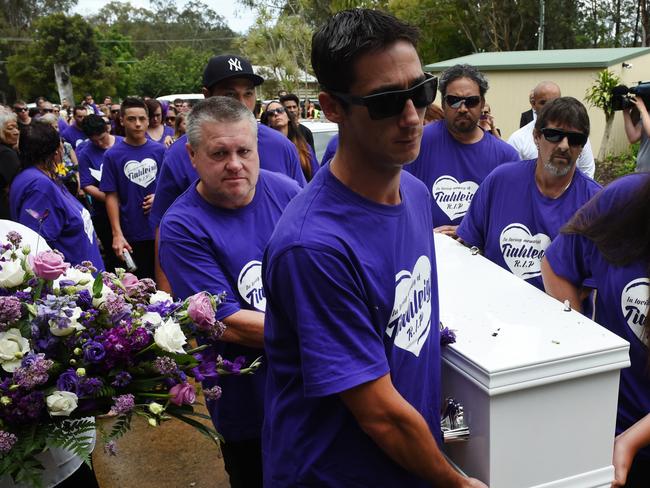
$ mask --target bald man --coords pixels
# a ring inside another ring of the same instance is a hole
[[[517,150],[522,161],[536,159],[538,155],[538,150],[533,137],[533,133],[535,122],[534,120],[523,127],[514,132],[510,137],[507,142]],[[555,83],[551,81],[543,81],[538,84],[533,91],[533,98],[531,103],[534,111],[538,114],[547,102],[561,97],[561,91],[559,86]],[[589,139],[577,159],[577,168],[591,178],[593,178],[595,171],[595,163],[591,146]]]

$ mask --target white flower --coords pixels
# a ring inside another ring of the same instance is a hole
[[[73,267],[67,269],[65,273],[58,278],[53,282],[53,289],[61,288],[59,282],[62,280],[74,282],[76,286],[77,285],[88,290],[92,295],[92,290],[94,282],[94,276],[90,273],[85,272]]]
[[[109,287],[104,284],[102,284],[101,295],[97,298],[93,296],[93,305],[96,309],[98,307],[105,302],[108,297],[109,296],[114,294],[114,292]],[[90,287],[90,292],[92,295],[92,284]]]
[[[76,394],[68,391],[55,391],[46,398],[46,402],[48,410],[51,416],[69,416],[71,412],[77,408],[78,398]]]
[[[60,337],[69,335],[76,331],[86,329],[83,325],[79,323],[78,319],[81,317],[82,309],[78,307],[73,308],[73,313],[70,319],[70,324],[65,328],[60,328],[55,320],[49,320],[49,326],[50,332],[55,336]]]
[[[152,305],[157,303],[169,301],[169,302],[173,302],[171,295],[164,291],[160,290],[159,290],[155,292],[157,293],[152,294],[150,298],[150,304]]]
[[[154,331],[154,342],[162,349],[167,352],[184,353],[183,347],[182,346],[187,343],[186,337],[184,335],[179,324],[170,319],[168,319]]]
[[[0,333],[0,364],[5,371],[9,372],[13,372],[20,366],[23,356],[29,352],[29,341],[23,337],[17,328],[12,328],[4,332]]]
[[[154,328],[156,328],[162,325],[163,321],[162,317],[156,312],[147,312],[141,316],[141,320],[143,324],[148,323]]]
[[[151,402],[148,407],[151,413],[155,415],[160,415],[164,410],[163,406],[156,402]]]
[[[22,284],[25,273],[21,266],[20,260],[9,260],[0,262],[1,269],[0,272],[0,287],[10,288]]]

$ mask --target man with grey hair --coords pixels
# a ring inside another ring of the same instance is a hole
[[[14,178],[20,170],[20,162],[16,150],[19,138],[19,123],[17,115],[0,104],[0,219],[10,219],[9,198],[9,188]]]
[[[547,247],[558,234],[560,228],[601,188],[598,184],[576,169],[576,161],[587,141],[590,127],[586,108],[573,97],[561,97],[548,102],[538,113],[533,134],[535,143],[539,149],[537,159],[502,165],[488,176],[478,190],[466,215],[457,231],[459,237],[468,245],[475,246],[482,250],[487,258],[538,288],[544,290],[541,274],[541,261]]]
[[[538,152],[533,133],[535,126],[535,119],[514,132],[507,141],[517,152],[521,160],[529,160],[537,158]],[[542,81],[537,85],[533,91],[533,97],[531,103],[536,114],[538,114],[547,102],[561,97],[561,91],[559,86],[555,83],[551,81]],[[595,172],[595,163],[591,146],[589,139],[588,139],[582,150],[577,161],[577,167],[584,173],[592,179]]]
[[[261,263],[264,249],[286,205],[300,190],[300,186],[292,179],[285,175],[260,169],[257,139],[257,123],[250,109],[233,98],[217,96],[206,99],[194,106],[188,117],[186,148],[193,166],[199,177],[168,209],[160,223],[159,246],[160,264],[168,279],[174,296],[180,300],[204,290],[216,295],[225,292],[224,302],[218,307],[216,318],[228,327],[214,349],[224,357],[244,357],[249,361],[263,355],[263,327],[266,301],[262,286]],[[208,397],[207,402],[213,421],[226,441],[222,446],[225,464],[232,488],[262,486],[261,463],[261,433],[266,372],[264,360],[262,368],[250,376],[219,378],[219,385],[229,392],[217,404]],[[203,384],[206,389],[217,384],[208,378]]]
[[[431,192],[433,198],[431,206],[434,230],[455,237],[455,231],[464,216],[477,189],[488,174],[501,163],[520,160],[516,152],[509,145],[485,131],[479,125],[480,116],[485,103],[485,94],[489,87],[487,79],[479,70],[472,66],[463,64],[453,66],[443,72],[438,86],[442,96],[443,120],[427,125],[424,129],[419,156],[405,169],[424,182]]]

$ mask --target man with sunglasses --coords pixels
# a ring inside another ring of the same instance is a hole
[[[64,130],[65,132],[69,126],[64,120],[59,117],[59,114],[55,113],[55,108],[53,104],[48,101],[43,101],[39,109],[39,114],[35,118],[37,119],[45,115],[50,114],[55,114],[57,117],[57,121],[59,133],[63,134]]]
[[[558,234],[560,229],[584,203],[588,201],[601,187],[582,172],[576,170],[576,162],[587,141],[589,133],[589,119],[584,105],[573,97],[561,97],[546,103],[537,116],[533,135],[538,151],[538,158],[503,165],[493,171],[480,186],[465,217],[457,230],[458,235],[467,245],[479,247],[488,259],[540,289],[544,290],[541,274],[541,261],[547,247]]]
[[[262,265],[266,308],[264,340],[268,360],[263,441],[265,487],[305,486],[444,487],[483,487],[480,481],[463,478],[448,464],[438,447],[440,432],[440,353],[436,265],[430,213],[421,209],[431,204],[427,188],[401,168],[418,156],[426,106],[434,100],[436,79],[423,73],[416,50],[417,30],[381,11],[357,9],[336,13],[312,38],[312,65],[322,90],[318,100],[328,119],[339,124],[339,144],[333,159],[318,171],[308,186],[288,204],[267,247]]]
[[[515,150],[503,141],[482,129],[479,124],[482,110],[485,105],[485,94],[489,88],[487,80],[481,72],[471,65],[455,65],[443,72],[440,78],[440,89],[444,119],[437,123],[428,124],[424,129],[421,148],[418,158],[405,169],[426,184],[433,197],[431,206],[434,230],[455,237],[455,231],[469,207],[471,201],[478,187],[491,171],[502,163],[519,160]]]
[[[72,108],[73,115],[73,119],[71,123],[62,134],[64,140],[72,145],[73,149],[86,140],[87,138],[85,134],[81,128],[83,120],[88,114],[86,107],[82,106],[76,106]]]
[[[533,135],[535,124],[535,119],[526,125],[514,132],[507,141],[511,146],[515,148],[521,160],[527,160],[537,158],[537,149]],[[543,81],[537,85],[533,91],[533,99],[532,104],[537,115],[545,105],[552,100],[561,97],[561,91],[559,86],[555,83],[551,81]],[[595,163],[589,138],[579,156],[577,162],[577,167],[584,173],[592,179],[595,172]]]
[[[23,127],[28,126],[31,122],[31,118],[29,115],[29,109],[26,103],[22,100],[17,100],[13,106],[13,110],[17,117],[18,127],[20,129]]]

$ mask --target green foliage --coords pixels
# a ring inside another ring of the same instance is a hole
[[[634,172],[636,168],[636,157],[638,152],[639,144],[632,144],[626,152],[618,155],[609,155],[602,160],[596,166],[595,180],[599,182],[601,185],[605,185],[620,177]]]
[[[613,119],[614,113],[611,105],[612,91],[614,87],[620,84],[620,78],[608,69],[599,72],[595,81],[587,90],[585,94],[585,99],[590,105],[601,109],[605,114],[607,120]]]
[[[49,429],[47,442],[50,447],[55,447],[71,451],[78,456],[89,466],[91,466],[91,456],[94,445],[94,435],[96,428],[95,421],[88,419],[81,419],[77,420],[67,420]]]

